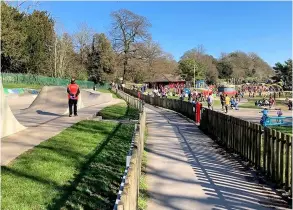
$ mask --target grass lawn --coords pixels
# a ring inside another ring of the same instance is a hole
[[[138,204],[138,209],[141,210],[146,210],[147,208],[147,203],[149,196],[148,192],[147,191],[147,183],[146,176],[147,158],[147,154],[146,147],[143,152],[142,164],[140,180]],[[146,126],[145,137],[145,143],[147,139],[147,128]]]
[[[284,133],[287,134],[292,135],[292,127],[288,126],[271,126],[273,127],[269,127],[271,128]]]
[[[248,102],[239,104],[239,107],[242,108],[246,108],[259,109],[263,109],[263,107],[255,106],[255,101],[260,99],[248,99]],[[282,102],[284,101],[276,100],[276,102],[275,106],[272,107],[273,109],[277,107],[280,108],[282,108],[284,110],[288,109],[288,107]]]
[[[113,209],[117,194],[125,168],[125,157],[129,149],[134,126],[130,124],[121,124],[113,122],[93,121],[81,121],[52,138],[42,143],[19,157],[8,166],[2,167],[2,179],[1,183],[2,191],[2,209],[11,210],[20,210],[60,209],[64,210],[69,209]]]
[[[37,89],[41,89],[42,87],[42,85],[35,84],[31,84],[15,83],[3,83],[3,88],[7,88],[11,89],[16,88],[22,88]]]
[[[103,119],[118,119],[120,120],[125,119],[138,120],[139,118],[139,111],[133,107],[127,106],[127,104],[123,102],[124,103],[121,103],[109,106],[102,109],[99,113],[100,117],[101,115]]]
[[[104,93],[111,93],[113,98],[119,98],[116,93],[115,94],[112,90],[106,89],[95,89],[99,92]]]
[[[262,107],[256,106],[255,105],[255,100],[248,100],[248,102],[243,103],[239,104],[239,108],[245,108],[260,109],[264,109]]]

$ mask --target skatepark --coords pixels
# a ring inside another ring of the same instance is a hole
[[[13,94],[5,95],[1,84],[1,131],[1,165],[6,165],[21,154],[53,136],[57,135],[61,131],[82,120],[91,119],[95,116],[98,111],[105,107],[119,102],[119,99],[113,99],[112,94],[95,92],[87,89],[81,90],[80,96],[77,107],[78,109],[78,116],[70,118],[68,116],[68,103],[66,87],[54,86],[44,86],[41,90],[38,95],[28,94],[21,95]]]

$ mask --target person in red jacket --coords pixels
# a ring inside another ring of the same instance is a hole
[[[75,83],[75,79],[73,77],[71,80],[71,84],[69,84],[67,88],[68,97],[69,103],[68,101],[69,107],[69,117],[73,116],[72,115],[72,106],[74,106],[74,116],[78,116],[77,113],[77,107],[78,97],[80,93],[80,91],[79,86]]]

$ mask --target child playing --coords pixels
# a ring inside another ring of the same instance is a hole
[[[278,109],[277,114],[278,117],[281,117],[283,114],[281,109],[282,108]]]
[[[282,108],[278,109],[277,114],[278,117],[281,117],[283,114],[281,109]],[[278,120],[277,118],[277,122],[280,122],[279,118]]]
[[[260,124],[263,125],[264,125],[265,122],[268,116],[268,109],[266,108],[259,113],[263,113],[263,115],[260,121]]]
[[[237,101],[235,101],[235,110],[239,110],[238,106],[239,102]]]

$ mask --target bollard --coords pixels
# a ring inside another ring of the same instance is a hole
[[[196,123],[200,123],[200,115],[202,104],[199,102],[197,102],[196,105],[196,110],[195,114],[196,116],[195,117],[195,121]]]

